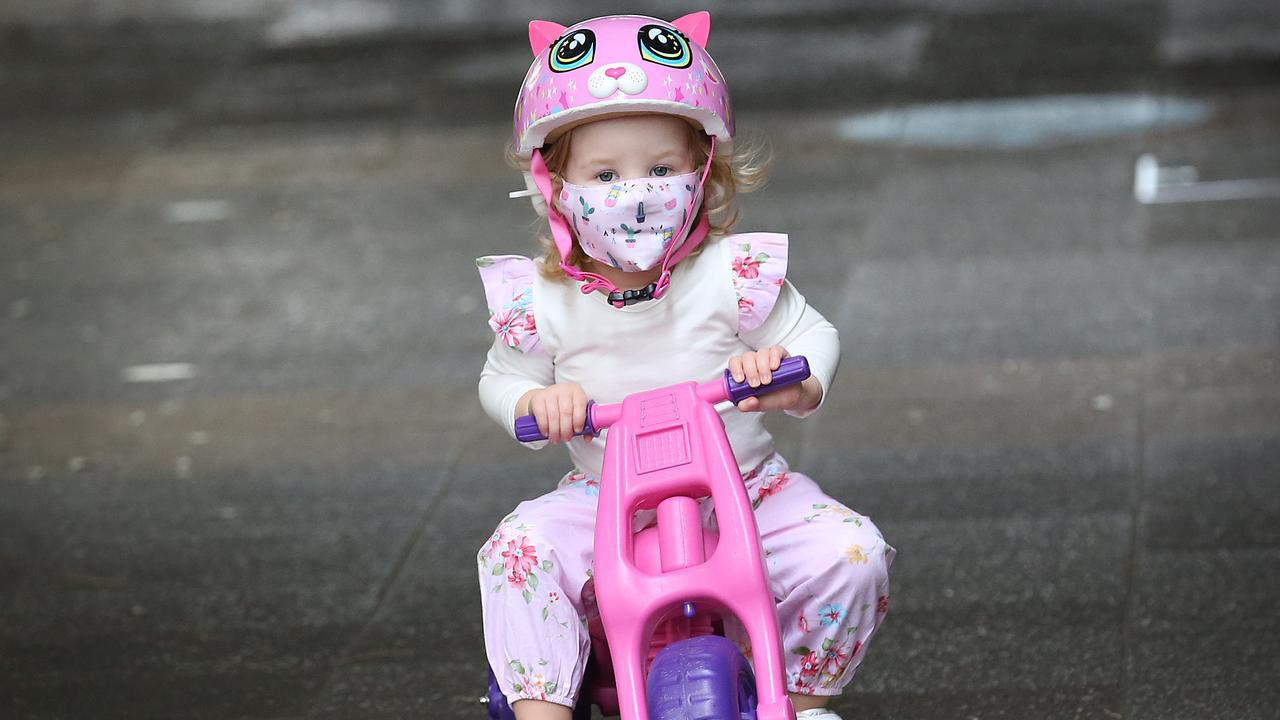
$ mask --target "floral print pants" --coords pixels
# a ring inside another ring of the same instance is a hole
[[[888,572],[895,554],[870,519],[856,513],[824,494],[810,477],[790,471],[784,459],[774,453],[744,477],[759,527],[781,626],[788,688],[792,693],[838,695],[863,659],[868,641],[882,621],[888,605]],[[509,702],[536,698],[573,707],[591,648],[586,619],[597,615],[592,582],[592,553],[599,479],[589,473],[566,474],[555,491],[522,503],[500,523],[478,554],[485,640],[489,662]],[[746,632],[729,619],[725,632],[751,658]],[[637,527],[651,523],[654,511],[638,514]],[[709,500],[702,501],[704,522],[713,522]]]

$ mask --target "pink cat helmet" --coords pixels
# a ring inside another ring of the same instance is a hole
[[[716,139],[720,152],[728,152],[734,132],[731,98],[721,74],[705,48],[710,26],[710,14],[698,11],[670,22],[644,16],[620,15],[589,19],[568,28],[552,22],[535,20],[529,24],[529,39],[535,58],[518,93],[514,117],[514,144],[517,157],[524,159],[565,130],[586,121],[612,115],[640,113],[655,113],[681,116]]]
[[[710,30],[710,14],[698,11],[669,23],[652,17],[627,15],[607,16],[584,21],[569,28],[547,21],[532,21],[529,26],[529,39],[535,58],[518,93],[514,119],[514,146],[517,157],[530,160],[530,171],[525,173],[527,190],[512,195],[529,195],[537,211],[548,218],[565,273],[584,282],[580,289],[585,295],[600,289],[608,291],[609,302],[617,307],[662,296],[668,287],[671,269],[708,235],[707,217],[695,213],[712,160],[708,158],[684,227],[680,229],[662,261],[660,278],[642,291],[621,291],[604,276],[584,271],[565,262],[572,246],[569,224],[559,212],[547,210],[552,198],[551,179],[539,149],[569,128],[593,120],[620,115],[652,113],[682,117],[711,137],[711,154],[729,152],[734,129],[731,99],[719,70],[704,48]]]

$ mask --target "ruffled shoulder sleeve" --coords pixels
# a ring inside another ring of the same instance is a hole
[[[764,324],[776,303],[786,275],[788,254],[788,235],[776,233],[748,233],[726,237],[731,260],[732,283],[737,299],[740,332],[752,331]]]
[[[498,338],[507,346],[527,354],[545,354],[538,335],[533,304],[533,283],[536,272],[534,261],[527,257],[510,255],[480,257],[476,261],[483,284],[490,316],[488,324]]]

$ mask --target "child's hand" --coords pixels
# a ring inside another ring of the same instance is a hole
[[[756,411],[785,410],[804,411],[816,407],[821,399],[821,386],[815,378],[811,377],[800,383],[769,392],[759,397],[747,397],[736,405],[740,411]],[[731,375],[738,382],[746,381],[752,388],[770,384],[772,380],[772,372],[778,369],[782,360],[790,356],[785,348],[775,345],[748,352],[730,358],[728,365]]]
[[[582,431],[586,420],[587,396],[579,384],[571,382],[553,384],[545,388],[528,392],[520,400],[517,406],[518,415],[533,414],[542,433],[552,442],[565,442],[572,438],[574,433]]]

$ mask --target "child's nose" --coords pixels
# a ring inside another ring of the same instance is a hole
[[[622,67],[608,68],[604,72],[605,75],[613,79],[619,78],[626,73],[626,69]]]

